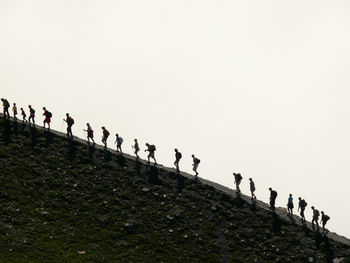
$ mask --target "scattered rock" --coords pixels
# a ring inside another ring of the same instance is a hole
[[[150,189],[145,187],[141,190],[144,192],[149,192],[150,190]]]

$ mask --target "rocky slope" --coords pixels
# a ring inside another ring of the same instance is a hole
[[[231,191],[224,187],[202,180],[196,184],[189,175],[179,176],[171,169],[160,166],[147,166],[144,161],[138,162],[128,155],[121,156],[110,150],[105,151],[100,147],[88,146],[86,142],[76,139],[73,143],[56,131],[48,132],[38,128],[31,128],[15,122],[1,119],[0,124],[0,222],[0,262],[219,262],[350,262],[350,247],[347,239],[334,235],[324,236],[311,230],[308,224],[304,226],[276,214],[271,213],[262,202],[252,203],[245,197],[238,197]]]

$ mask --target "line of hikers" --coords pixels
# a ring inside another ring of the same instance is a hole
[[[29,117],[27,122],[25,111],[20,107],[23,123],[26,122],[35,124],[35,111],[31,105],[28,105],[29,111]],[[146,147],[145,152],[148,152],[147,159],[150,165],[150,159],[154,159],[154,164],[157,165],[155,156],[156,146],[153,144],[145,143]],[[74,119],[66,112],[66,118],[62,120],[67,123],[67,138],[73,139],[72,127],[74,124]],[[43,127],[45,130],[47,124],[49,130],[52,116],[52,113],[43,106],[43,116],[45,116],[43,123]],[[307,205],[306,201],[299,196],[299,201],[298,212],[300,209],[301,222],[306,223],[304,212]],[[94,135],[94,131],[89,123],[86,123],[87,129],[82,131],[87,132],[87,139],[89,145],[91,140],[95,145]],[[192,169],[195,173],[195,180],[198,181],[198,171],[197,171],[200,161],[193,153],[192,156]],[[3,105],[3,112],[4,118],[9,118],[10,116],[9,112],[10,104],[7,99],[1,98]],[[275,212],[275,203],[277,196],[277,192],[270,187],[270,206],[273,212]],[[180,174],[179,163],[183,155],[175,147],[175,160],[174,164],[177,172]],[[313,210],[312,227],[316,224],[318,231],[319,229],[318,219],[319,221],[320,212],[312,206],[311,209]],[[293,209],[294,207],[292,194],[290,193],[287,204],[288,215],[291,219],[293,216]],[[123,154],[122,149],[123,139],[117,132],[115,142],[118,153]],[[239,186],[243,178],[240,173],[233,173],[235,180],[237,194],[239,195],[241,191]],[[110,134],[110,132],[103,126],[101,126],[103,134],[102,138],[102,142],[107,149],[107,140]],[[256,201],[256,197],[254,193],[256,189],[255,184],[252,178],[249,178],[250,184],[251,199]],[[323,229],[323,233],[325,230],[325,226],[330,217],[321,210],[321,222]],[[139,144],[137,139],[134,139],[134,143],[132,147],[137,160],[140,158],[138,154],[140,150]],[[16,103],[13,103],[12,111],[14,119],[17,120],[17,108]]]
[[[299,196],[298,211],[300,210],[301,222],[305,223],[306,221],[304,212],[307,205],[306,201]],[[318,221],[319,221],[320,214],[319,210],[312,206],[311,208],[313,212],[313,216],[311,221],[313,229],[315,229],[315,223],[318,231],[319,229],[319,225]],[[270,193],[270,200],[269,204],[273,212],[275,212],[275,204],[277,196],[277,192],[270,187],[269,189]],[[293,209],[294,207],[292,194],[289,194],[287,205],[288,216],[293,220]],[[233,173],[234,179],[235,179],[236,189],[238,196],[241,192],[240,187],[239,187],[241,182],[243,178],[240,173]],[[321,212],[321,217],[320,224],[322,224],[323,233],[325,233],[325,225],[331,218],[322,211]],[[252,178],[249,178],[250,186],[251,198],[253,201],[256,200],[255,191],[256,189],[255,184]]]
[[[23,108],[20,108],[22,117],[22,122],[24,123],[28,122],[30,126],[32,122],[35,125],[35,111],[31,105],[28,105],[29,110],[30,114],[28,120],[26,118],[27,116]],[[149,165],[152,158],[156,166],[157,162],[155,156],[156,146],[153,144],[145,143],[146,147],[145,152],[148,152],[147,159]],[[62,120],[67,123],[67,138],[73,139],[72,127],[75,123],[73,118],[66,112],[66,118]],[[45,108],[47,107],[43,107],[43,116],[45,117],[43,123],[44,130],[47,127],[50,131],[50,126],[52,115],[52,113]],[[89,123],[86,123],[87,129],[82,131],[87,132],[87,139],[89,145],[91,140],[95,145],[94,135],[94,131]],[[199,172],[197,171],[200,160],[193,154],[191,155],[193,162],[192,169],[195,173],[195,178],[197,182]],[[9,112],[10,104],[7,99],[1,98],[1,100],[3,103],[3,110],[4,118],[9,118],[10,116]],[[179,164],[183,154],[177,150],[179,149],[175,149],[175,160],[174,164],[177,172],[180,173]],[[123,142],[123,138],[117,133],[115,142],[118,153],[123,154],[122,147]],[[103,126],[101,127],[103,135],[102,138],[102,142],[107,149],[107,140],[110,134],[110,132]],[[138,154],[140,150],[139,144],[136,138],[132,147],[137,160],[140,158]],[[14,120],[18,120],[17,115],[18,114],[17,109],[16,103],[13,103],[13,108],[12,108]]]

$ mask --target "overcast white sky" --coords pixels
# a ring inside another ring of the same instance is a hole
[[[124,139],[124,149],[130,153],[133,138],[138,138],[141,143],[149,142],[157,145],[156,157],[165,165],[172,166],[175,146],[183,153],[182,168],[191,172],[191,154],[195,153],[202,160],[199,168],[200,176],[233,188],[232,172],[240,172],[243,176],[243,191],[248,194],[248,178],[253,177],[256,182],[258,198],[268,202],[268,187],[273,186],[279,193],[277,205],[286,206],[288,193],[305,197],[308,203],[308,219],[311,220],[310,206],[314,205],[332,218],[328,225],[331,230],[350,237],[349,185],[350,163],[349,87],[350,81],[350,2],[346,0],[288,1],[176,0],[125,0],[121,1],[73,0],[48,1],[0,0],[0,95],[21,106],[33,105],[41,122],[41,107],[46,106],[53,114],[53,128],[60,130],[65,112],[70,112],[76,121],[73,132],[82,138],[84,125],[88,120],[95,130],[96,138],[100,141],[102,124],[114,135],[117,131]],[[111,136],[109,146],[115,139]]]

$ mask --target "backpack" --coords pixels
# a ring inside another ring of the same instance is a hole
[[[109,135],[110,134],[108,130],[105,130],[104,133],[105,137],[107,138]]]
[[[307,203],[303,198],[302,203],[303,207],[305,208],[307,205]]]
[[[123,142],[123,138],[122,137],[118,137],[118,143],[121,145]]]
[[[177,152],[176,155],[176,159],[181,159],[182,158],[182,154],[179,152]]]
[[[200,163],[200,159],[196,158],[194,159],[194,163],[199,164]]]
[[[271,195],[273,198],[277,198],[277,194],[278,195],[276,191],[274,190],[272,190]]]
[[[30,111],[34,116],[35,112],[35,111],[32,107]]]
[[[315,214],[318,218],[320,214],[318,210],[316,208],[315,213]]]
[[[155,145],[151,145],[150,148],[150,150],[154,152],[155,150],[156,152],[156,146]]]
[[[237,173],[239,174],[235,174],[235,178],[237,181],[241,181],[242,179],[242,178],[241,174]]]
[[[67,123],[71,126],[75,123],[74,122],[73,118],[69,116]]]
[[[52,117],[52,113],[48,111],[47,116],[47,117],[51,118]]]
[[[6,108],[10,107],[10,105],[7,99],[5,99],[4,102],[4,107]]]
[[[324,215],[323,221],[328,222],[326,221],[330,220],[330,217],[328,215]]]

